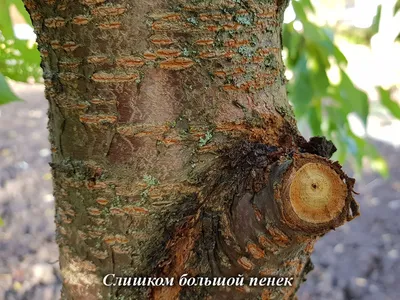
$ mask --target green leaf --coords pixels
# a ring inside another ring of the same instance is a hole
[[[20,40],[15,37],[13,26],[10,14],[10,7],[15,6],[25,19],[30,26],[31,22],[29,16],[24,7],[22,0],[0,0],[0,41],[1,45],[0,54],[0,73],[9,78],[16,81],[26,82],[31,78],[35,79],[36,82],[40,81],[42,73],[40,66],[40,56],[38,51],[36,45],[32,46],[27,40]]]
[[[293,28],[293,22],[289,23],[291,24],[285,24],[284,28],[283,39],[283,43],[285,47],[286,47],[288,51],[288,55],[287,62],[288,67],[292,67],[297,64],[298,60],[300,56],[304,51],[304,39],[302,35]]]
[[[14,35],[13,26],[9,11],[9,4],[7,0],[0,0],[0,30],[2,34],[5,38],[6,40],[15,38],[14,37]]]
[[[289,86],[289,96],[294,106],[296,116],[299,118],[303,116],[308,110],[314,93],[310,76],[310,72],[307,68],[307,57],[303,54],[300,58],[297,64],[293,70],[294,74],[294,81]]]
[[[343,68],[347,65],[348,61],[345,56],[335,43],[335,33],[331,28],[318,26],[308,20],[309,13],[314,11],[311,0],[293,0],[292,4],[296,15],[296,19],[302,23],[304,29],[300,32],[293,28],[294,22],[284,25],[283,38],[284,47],[288,50],[286,65],[293,73],[293,79],[288,83],[289,99],[293,103],[296,116],[301,122],[306,122],[314,135],[325,135],[334,142],[338,149],[333,157],[343,163],[347,161],[351,162],[357,173],[361,173],[363,164],[363,158],[368,158],[372,167],[384,177],[388,175],[388,169],[385,161],[371,144],[364,139],[357,136],[351,130],[348,119],[350,112],[358,115],[365,126],[370,112],[368,97],[365,92],[356,87]],[[399,104],[390,99],[389,92],[380,91],[382,104],[389,109],[394,116],[400,118],[400,108]],[[340,69],[341,79],[339,85],[333,85],[326,74],[333,60]],[[375,21],[375,29],[379,27],[380,9],[379,7]]]
[[[312,132],[313,135],[316,136],[320,136],[322,135],[321,124],[322,121],[321,110],[320,102],[317,103],[308,110],[308,119]]]
[[[296,14],[296,18],[302,22],[307,21],[308,21],[308,19],[304,9],[304,6],[298,1],[295,0],[291,2],[294,10]]]
[[[335,152],[332,158],[333,160],[337,160],[342,164],[344,164],[346,162],[347,154],[347,147],[342,133],[343,129],[342,128],[338,128],[338,130],[333,134],[331,138],[337,148],[337,152]]]
[[[17,40],[9,40],[3,44],[5,48],[0,53],[0,73],[9,78],[13,80],[18,81],[26,82],[31,76],[37,81],[40,81],[42,72],[40,66],[40,56],[35,45],[32,47],[28,46],[28,41],[15,39]]]
[[[326,51],[326,49],[319,44],[311,42],[306,40],[306,47],[308,54],[309,58],[312,59],[313,64],[316,61],[319,66],[319,68],[329,69],[330,65],[329,61],[328,59],[329,55]]]
[[[373,22],[370,28],[372,35],[374,35],[379,32],[381,16],[382,14],[382,5],[378,5],[376,14],[373,19]]]
[[[391,99],[390,91],[386,90],[381,87],[378,87],[378,89],[380,97],[380,101],[383,106],[389,110],[392,115],[398,119],[400,119],[400,105],[396,102]]]
[[[26,10],[22,0],[7,0],[6,2],[10,5],[14,4],[20,14],[22,15],[27,24],[32,25],[31,22],[31,20],[27,11]]]
[[[319,43],[324,39],[323,33],[322,32],[316,25],[309,22],[304,22],[303,24],[304,36],[306,40],[307,41],[311,41],[318,44]]]
[[[301,2],[304,8],[308,8],[312,13],[315,13],[315,9],[310,0],[303,0],[299,1]]]
[[[390,174],[388,165],[386,161],[379,153],[375,146],[370,143],[366,142],[365,149],[365,151],[367,155],[370,159],[371,167],[374,171],[378,172],[383,178],[388,178]]]
[[[20,57],[23,59],[25,63],[35,64],[35,65],[39,66],[41,60],[40,59],[40,55],[38,49],[37,51],[36,43],[33,47],[29,47],[28,44],[29,42],[25,40],[15,40],[14,43],[14,48],[20,52]]]
[[[331,120],[333,124],[331,125],[333,129],[334,130],[338,128],[338,127],[342,127],[348,123],[347,116],[348,114],[344,108],[340,106],[327,105],[325,108],[327,113],[327,117]]]
[[[348,125],[347,128],[346,139],[348,142],[348,147],[350,151],[356,162],[356,167],[360,170],[362,169],[363,163],[363,158],[366,154],[365,149],[367,144],[366,140],[359,137],[355,135]]]
[[[356,88],[351,80],[347,74],[341,69],[341,81],[339,85],[340,101],[342,101],[345,107],[347,108],[348,112],[354,112],[360,117],[366,127],[369,112],[369,106],[368,97],[366,93]]]
[[[400,9],[400,0],[398,0],[395,5],[394,8],[394,10],[393,15],[397,15],[396,14]]]
[[[330,84],[329,79],[326,72],[327,66],[325,66],[323,62],[321,62],[319,55],[315,55],[314,57],[310,57],[307,64],[309,71],[311,79],[312,87],[314,91],[314,98],[317,98],[320,103],[323,97],[327,95],[327,90]]]
[[[2,218],[0,216],[0,227],[3,227],[4,226],[4,222]]]
[[[334,45],[334,54],[333,54],[337,61],[338,65],[344,64],[342,65],[346,66],[348,63],[347,59],[344,55],[336,45]]]
[[[323,51],[329,55],[333,55],[334,53],[334,47],[333,43],[331,39],[328,35],[323,29],[312,23],[308,22],[303,22],[304,36],[307,42],[312,42],[318,45],[320,49],[324,49],[327,51]]]
[[[389,178],[389,168],[385,160],[379,153],[375,146],[366,140],[355,135],[349,128],[347,136],[356,142],[357,152],[353,156],[357,162],[357,167],[362,168],[362,157],[366,157],[369,159],[372,169],[380,174],[384,178]]]
[[[382,157],[376,157],[371,160],[371,168],[375,171],[379,173],[382,177],[386,179],[389,178],[390,174],[388,165],[386,160]]]
[[[6,81],[5,77],[1,74],[0,75],[0,105],[16,101],[21,101],[21,99],[16,96],[11,90]]]

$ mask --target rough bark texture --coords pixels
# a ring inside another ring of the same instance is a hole
[[[345,175],[338,164],[328,160],[335,147],[321,137],[306,142],[298,133],[292,111],[287,100],[281,49],[281,30],[283,13],[288,0],[166,0],[145,1],[115,0],[24,0],[37,33],[46,88],[46,96],[50,103],[49,126],[53,155],[54,192],[56,200],[57,241],[60,247],[60,263],[64,281],[62,299],[292,299],[311,266],[309,258],[316,238],[358,215],[358,207],[352,196],[354,181]],[[295,276],[294,286],[269,288],[243,287],[107,287],[102,285],[102,277],[109,273],[120,275],[176,277],[186,273],[192,276]]]

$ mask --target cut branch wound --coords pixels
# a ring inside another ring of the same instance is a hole
[[[319,234],[322,234],[331,229],[342,225],[346,220],[350,220],[359,214],[356,203],[352,195],[354,182],[343,172],[337,163],[333,163],[324,158],[309,154],[295,154],[291,163],[284,173],[280,180],[281,184],[280,190],[276,192],[275,197],[279,204],[283,218],[289,227],[296,229],[301,229]]]
[[[336,217],[337,213],[342,211],[345,203],[346,193],[346,187],[344,183],[334,171],[328,167],[319,163],[306,163],[297,170],[289,179],[286,183],[288,191],[289,200],[295,214],[303,221],[311,223],[322,223],[330,221]]]
[[[180,275],[183,270],[191,270],[191,276],[228,277],[243,274],[245,278],[262,276],[294,277],[293,287],[271,287],[267,288],[255,287],[238,294],[238,289],[231,290],[226,287],[205,287],[203,292],[215,299],[224,295],[233,299],[256,299],[257,295],[269,295],[267,299],[292,299],[299,285],[312,267],[310,256],[314,244],[318,237],[352,219],[358,215],[358,205],[352,196],[354,181],[343,172],[339,164],[319,155],[284,149],[253,143],[243,143],[224,157],[225,167],[218,168],[223,174],[219,179],[219,184],[205,183],[209,191],[204,193],[206,199],[202,207],[203,212],[202,217],[197,219],[196,224],[203,223],[200,242],[192,245],[190,260],[180,261],[175,270],[165,275]],[[178,293],[190,295],[192,287],[184,287]],[[180,233],[176,245],[179,239],[185,239],[185,234]],[[172,252],[177,253],[183,250],[175,247]],[[326,139],[321,139],[321,143],[327,143]],[[188,236],[194,231],[187,230]],[[302,152],[307,147],[303,143]]]

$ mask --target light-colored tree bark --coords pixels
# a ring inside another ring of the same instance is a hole
[[[97,0],[24,0],[25,5],[31,16],[38,38],[49,108],[49,124],[56,205],[57,240],[60,248],[60,262],[63,279],[62,299],[294,299],[296,290],[311,266],[309,257],[316,239],[328,231],[355,217],[359,212],[352,196],[353,180],[345,175],[338,164],[328,161],[334,146],[322,138],[305,141],[298,132],[291,108],[287,99],[281,49],[281,29],[286,0],[164,0],[144,1],[122,0],[115,1]],[[211,287],[207,286],[129,287],[103,286],[102,277],[110,273],[120,276],[173,277],[177,279],[182,275],[210,277],[251,276],[287,276],[295,278],[292,287]]]

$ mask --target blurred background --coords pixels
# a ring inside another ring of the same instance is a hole
[[[350,174],[357,177],[356,191],[362,194],[356,198],[360,202],[362,216],[328,234],[316,244],[313,260],[316,267],[298,293],[299,300],[318,299],[347,300],[351,299],[382,300],[400,299],[400,285],[395,282],[400,272],[400,160],[399,152],[400,140],[400,0],[394,0],[325,0],[293,0],[285,15],[283,55],[286,63],[289,94],[302,133],[306,136],[325,135],[339,148],[333,159],[339,160]],[[21,0],[0,0],[0,299],[52,300],[59,298],[61,283],[58,265],[58,250],[55,243],[54,206],[49,165],[50,155],[47,128],[47,108],[41,76],[40,57],[35,45],[35,35]]]

